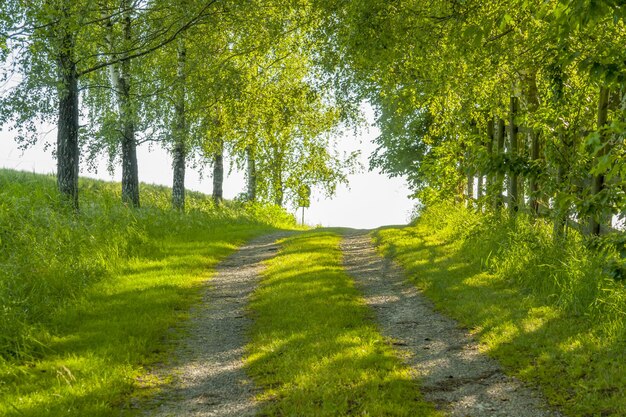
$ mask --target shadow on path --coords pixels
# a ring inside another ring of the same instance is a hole
[[[191,319],[186,329],[188,336],[182,339],[174,354],[175,359],[171,365],[157,372],[160,378],[174,377],[174,382],[154,399],[158,406],[145,413],[151,416],[222,416],[254,416],[257,410],[254,400],[255,390],[253,383],[247,378],[243,368],[245,337],[252,321],[244,314],[248,299],[259,280],[262,262],[274,256],[278,250],[276,240],[285,237],[288,233],[279,233],[258,238],[245,245],[219,265],[215,275],[209,282],[203,300],[191,311]]]
[[[401,351],[407,363],[415,372],[426,399],[434,402],[453,417],[505,417],[552,417],[561,416],[559,412],[549,410],[540,395],[524,386],[520,381],[504,375],[496,361],[479,352],[477,345],[467,333],[460,329],[454,321],[434,311],[432,304],[422,296],[414,286],[406,282],[402,272],[389,260],[383,258],[376,253],[367,231],[346,230],[341,247],[344,253],[344,264],[347,272],[355,278],[357,285],[365,295],[366,303],[373,309],[382,333],[393,340],[395,347]]]

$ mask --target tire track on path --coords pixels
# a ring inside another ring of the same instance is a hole
[[[246,343],[246,333],[252,323],[245,313],[249,297],[258,284],[263,266],[261,263],[275,255],[279,248],[276,240],[289,235],[289,233],[277,233],[255,239],[243,246],[219,264],[215,274],[208,282],[202,302],[192,309],[189,322],[186,328],[187,334],[174,351],[172,363],[165,368],[155,372],[161,379],[170,376],[174,378],[174,383],[167,387],[155,400],[162,403],[156,408],[148,411],[144,415],[161,417],[170,416],[216,417],[255,416],[257,409],[254,399],[257,389],[245,373],[243,367],[244,348]]]
[[[408,365],[414,370],[424,396],[453,417],[562,417],[561,413],[549,409],[540,394],[523,385],[520,381],[504,374],[496,361],[479,352],[477,343],[452,320],[434,311],[432,304],[412,285],[406,282],[403,272],[389,260],[383,258],[375,251],[368,231],[354,231],[345,232],[341,246],[344,256],[344,266],[349,274],[354,277],[358,287],[364,293],[367,304],[372,308],[383,335],[390,337]]]

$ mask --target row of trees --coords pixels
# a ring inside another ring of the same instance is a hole
[[[562,234],[568,219],[581,223],[589,234],[599,234],[615,215],[622,215],[626,208],[626,174],[624,133],[626,128],[626,7],[616,0],[556,0],[537,2],[522,0],[490,1],[432,1],[404,0],[389,2],[367,0],[325,5],[329,16],[324,30],[332,34],[325,61],[341,69],[341,82],[348,82],[353,95],[375,103],[382,132],[371,164],[392,175],[406,175],[420,200],[425,204],[449,198],[490,209],[506,208],[513,215],[520,211],[552,216],[557,236]]]
[[[122,163],[122,201],[138,208],[140,204],[137,145],[152,140],[172,153],[173,184],[172,203],[175,208],[185,209],[185,169],[190,164],[213,167],[213,197],[221,201],[225,152],[232,156],[234,165],[247,170],[246,199],[271,201],[281,205],[287,200],[296,201],[302,187],[318,186],[331,195],[338,183],[345,181],[345,172],[352,162],[333,151],[331,134],[351,119],[349,108],[334,99],[329,84],[318,82],[312,57],[316,46],[309,34],[319,19],[308,1],[166,0],[42,0],[4,2],[0,14],[0,57],[3,63],[0,123],[12,129],[24,148],[39,140],[42,126],[57,125],[56,153],[58,189],[77,208],[79,162],[88,165],[106,153],[112,166]]]

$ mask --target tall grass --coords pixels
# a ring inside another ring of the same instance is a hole
[[[442,239],[456,242],[461,245],[460,251],[470,257],[471,261],[481,264],[482,270],[502,280],[513,282],[570,314],[586,316],[603,322],[607,331],[612,332],[621,329],[626,318],[626,291],[621,280],[615,278],[616,270],[622,263],[619,244],[598,244],[587,240],[573,229],[563,238],[555,239],[552,233],[552,224],[543,219],[535,219],[523,214],[512,218],[481,213],[459,205],[442,204],[430,208],[424,212],[420,222],[431,225]],[[611,240],[615,243],[615,239],[608,237],[605,241]]]
[[[481,213],[458,206],[442,204],[427,208],[412,225],[402,228],[387,228],[376,231],[374,235],[381,250],[398,261],[408,272],[411,280],[430,298],[441,311],[453,317],[477,337],[483,350],[498,359],[508,372],[534,385],[539,385],[551,403],[560,406],[568,416],[626,416],[626,351],[623,344],[626,339],[626,290],[619,271],[623,262],[619,254],[623,247],[619,237],[607,237],[598,242],[586,240],[574,231],[562,239],[555,239],[550,224],[520,215],[513,219]]]
[[[174,236],[199,239],[226,224],[235,227],[249,228],[253,225],[266,227],[294,225],[294,218],[277,207],[246,206],[229,203],[216,207],[210,198],[199,193],[189,193],[186,214],[169,210],[170,192],[166,187],[142,185],[142,208],[138,210],[129,209],[120,203],[120,184],[81,179],[81,209],[77,214],[58,197],[54,177],[0,169],[0,360],[18,361],[36,358],[46,351],[50,335],[48,326],[55,312],[74,302],[87,288],[118,271],[127,259],[157,250],[163,239]]]

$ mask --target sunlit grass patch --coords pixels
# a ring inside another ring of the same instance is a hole
[[[342,268],[338,236],[329,232],[315,231],[286,239],[279,254],[269,262],[260,288],[255,292],[251,306],[251,314],[255,321],[248,350],[247,364],[252,377],[264,390],[259,399],[263,402],[262,416],[334,416],[357,415],[384,416],[436,416],[433,408],[424,402],[407,368],[400,363],[390,346],[379,333],[363,300]]]
[[[47,353],[39,359],[11,369],[11,373],[2,373],[0,415],[57,416],[106,416],[119,415],[121,408],[131,413],[133,405],[130,393],[158,387],[163,381],[146,381],[147,376],[142,365],[164,358],[160,354],[168,349],[166,342],[175,336],[170,330],[186,318],[190,305],[199,301],[203,282],[209,278],[217,262],[229,254],[243,241],[259,233],[263,229],[233,230],[225,224],[222,230],[205,237],[208,250],[191,241],[185,254],[167,255],[160,259],[134,259],[126,272],[95,285],[71,308],[60,311],[50,323],[52,336],[46,347]],[[169,243],[178,248],[185,245],[176,238],[162,246],[167,254]]]
[[[558,405],[570,416],[626,416],[626,335],[623,316],[607,300],[623,299],[626,292],[620,282],[609,283],[601,274],[601,259],[597,259],[573,238],[564,243],[572,247],[554,246],[540,223],[535,234],[530,226],[523,224],[491,223],[483,227],[474,221],[468,229],[463,217],[479,215],[448,209],[446,215],[439,212],[425,215],[412,226],[379,230],[374,235],[380,250],[400,263],[407,271],[412,282],[434,301],[437,308],[456,319],[478,337],[482,349],[498,359],[509,372],[528,382],[539,384],[551,403]]]
[[[204,281],[209,279],[217,264],[246,240],[272,230],[281,225],[292,227],[286,215],[273,208],[235,206],[228,203],[216,208],[208,197],[191,192],[187,214],[169,210],[169,192],[167,188],[142,185],[144,208],[135,210],[122,206],[119,200],[119,184],[87,180],[81,182],[81,211],[76,214],[57,201],[53,177],[0,170],[0,248],[0,375],[0,416],[65,417],[98,417],[135,414],[141,396],[151,396],[165,383],[149,373],[147,369],[157,361],[165,361],[175,339],[182,336],[180,324],[185,319],[192,304],[200,301]]]

